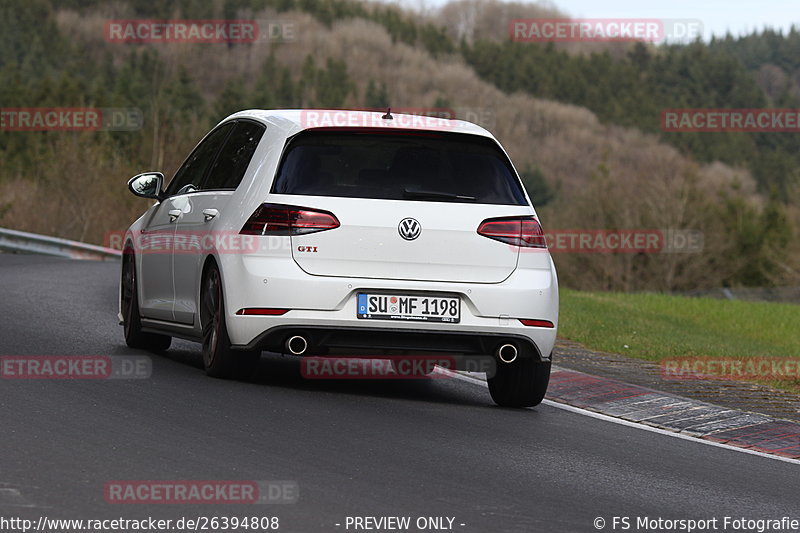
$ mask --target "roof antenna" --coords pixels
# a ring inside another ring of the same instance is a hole
[[[393,116],[391,114],[391,108],[390,106],[387,110],[387,113],[381,117],[382,119],[387,120],[393,120]]]

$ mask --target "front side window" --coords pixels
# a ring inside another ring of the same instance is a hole
[[[218,153],[234,126],[234,123],[226,123],[209,134],[195,149],[176,173],[167,189],[167,195],[172,196],[199,190],[207,171],[214,161]]]
[[[226,142],[212,166],[207,178],[202,185],[202,189],[236,189],[243,178],[245,173],[265,130],[263,125],[249,121],[243,120],[238,122]]]

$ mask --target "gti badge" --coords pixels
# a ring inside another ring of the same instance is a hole
[[[406,240],[413,240],[419,237],[422,228],[419,222],[415,219],[410,217],[404,219],[399,223],[398,230],[401,237]]]

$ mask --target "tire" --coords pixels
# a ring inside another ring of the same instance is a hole
[[[200,312],[203,338],[202,349],[204,367],[207,375],[217,378],[227,379],[244,376],[256,369],[261,353],[260,351],[243,351],[233,350],[228,334],[227,328],[221,277],[217,266],[213,263],[208,269],[202,280],[201,291]]]
[[[492,398],[497,405],[504,407],[531,407],[540,404],[544,397],[548,387],[551,367],[551,363],[538,361],[532,358],[518,358],[513,362],[509,364],[498,362],[494,377],[488,379],[488,386]]]
[[[162,352],[168,349],[172,340],[170,336],[143,332],[138,302],[137,280],[134,255],[126,252],[123,258],[121,286],[121,305],[123,317],[124,335],[127,346],[137,349],[142,349],[157,352]]]

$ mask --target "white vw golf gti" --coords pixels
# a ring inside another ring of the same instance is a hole
[[[172,336],[201,342],[206,372],[215,377],[231,377],[256,363],[263,350],[301,356],[405,358],[441,353],[460,365],[477,357],[496,362],[487,379],[493,401],[502,406],[531,406],[540,403],[547,389],[558,318],[558,290],[556,272],[535,211],[507,154],[489,132],[471,123],[399,114],[352,111],[292,110],[248,110],[227,117],[200,141],[166,187],[161,172],[142,173],[128,181],[130,192],[156,201],[126,232],[120,291],[120,316],[128,346],[157,351],[168,349]]]

